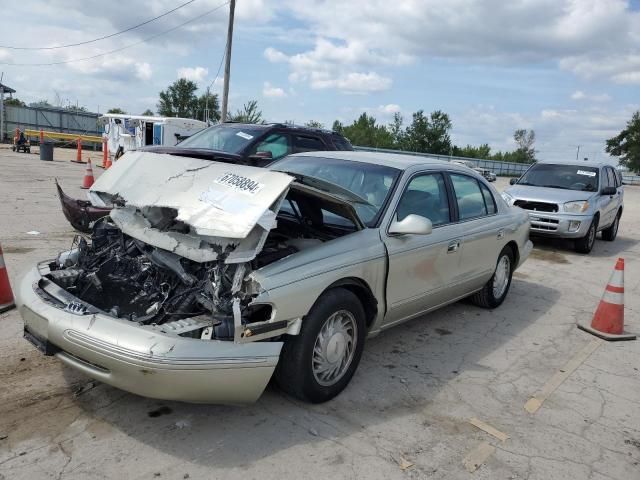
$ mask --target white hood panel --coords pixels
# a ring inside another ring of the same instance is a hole
[[[227,164],[191,158],[144,152],[130,152],[125,155],[97,180],[89,192],[92,203],[99,205],[105,203],[105,199],[119,197],[129,206],[140,208],[149,207],[166,207],[176,209],[178,213],[177,219],[189,225],[197,234],[210,237],[245,238],[259,221],[265,212],[287,189],[293,178],[286,174],[253,167]]]

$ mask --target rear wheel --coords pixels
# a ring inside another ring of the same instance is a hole
[[[346,289],[338,288],[325,292],[318,300],[304,320],[299,335],[288,338],[283,347],[276,373],[276,380],[281,389],[299,399],[316,403],[327,401],[339,394],[349,383],[359,363],[363,349],[365,337],[365,312],[357,296]]]
[[[606,229],[602,231],[602,236],[603,240],[610,241],[614,241],[617,236],[619,225],[619,221],[621,214],[618,212],[612,225]]]
[[[575,250],[579,253],[589,254],[594,246],[598,223],[598,218],[595,216],[591,223],[586,235],[584,237],[580,238],[575,241]]]
[[[514,254],[511,248],[507,245],[501,252],[498,258],[495,271],[491,278],[482,289],[470,297],[471,301],[478,306],[485,308],[495,308],[502,304],[509,290],[512,278],[514,266]]]

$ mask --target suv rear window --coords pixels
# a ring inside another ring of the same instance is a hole
[[[335,145],[336,150],[345,151],[352,151],[353,147],[349,141],[344,137],[339,135],[334,134],[332,137],[333,144]]]

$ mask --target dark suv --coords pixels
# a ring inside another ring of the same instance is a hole
[[[249,124],[226,122],[202,130],[184,140],[176,146],[150,146],[139,149],[144,151],[233,163],[264,167],[289,154],[312,151],[354,150],[349,141],[339,133],[321,129],[283,124]],[[75,229],[89,233],[92,223],[109,213],[110,208],[93,206],[89,201],[77,199],[67,196],[56,182],[56,184],[64,215]]]
[[[173,147],[161,146],[152,146],[141,149],[146,151],[237,163],[263,167],[289,154],[314,151],[354,150],[349,141],[339,133],[321,129],[284,124],[250,124],[226,122],[202,130]]]

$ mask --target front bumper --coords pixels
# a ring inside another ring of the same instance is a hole
[[[537,212],[527,211],[530,219],[530,234],[534,235],[549,236],[563,238],[580,238],[586,236],[593,217],[588,215],[575,215],[563,213],[559,213]],[[579,222],[579,227],[575,227]],[[573,225],[574,228],[569,228]]]
[[[63,310],[64,305],[49,292],[50,286],[35,267],[23,279],[16,291],[16,303],[25,323],[25,337],[47,354],[52,354],[69,366],[109,385],[146,397],[200,403],[249,403],[258,399],[270,379],[277,364],[282,342],[259,342],[240,344],[229,341],[203,340],[162,333],[150,326],[142,327],[132,322],[111,317],[100,313],[79,315]]]

